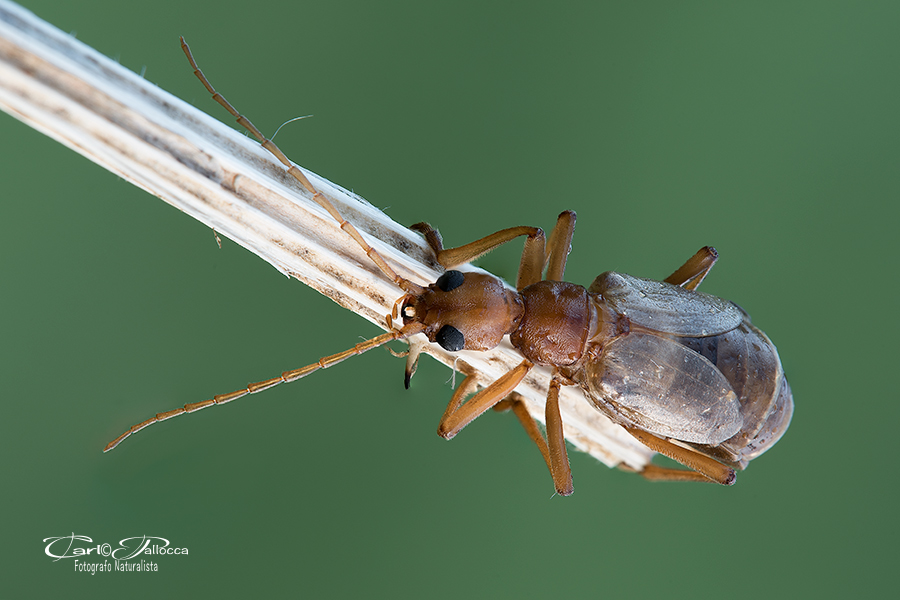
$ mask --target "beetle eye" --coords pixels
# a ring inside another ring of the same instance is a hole
[[[441,275],[436,282],[437,287],[444,292],[448,292],[462,285],[464,278],[464,276],[462,272],[454,270],[450,270]]]
[[[459,330],[452,326],[448,325],[444,325],[438,332],[434,340],[443,348],[448,351],[455,352],[463,349],[465,345],[464,336]]]

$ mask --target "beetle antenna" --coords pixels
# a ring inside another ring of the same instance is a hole
[[[134,426],[111,442],[104,448],[104,452],[110,451],[131,435],[155,423],[212,406],[227,403],[247,395],[262,391],[283,383],[293,382],[321,369],[330,367],[350,357],[355,356],[395,340],[401,340],[425,330],[423,324],[413,322],[398,330],[393,330],[357,344],[349,349],[320,359],[316,362],[304,367],[284,372],[278,377],[251,384],[244,388],[230,393],[217,395],[208,400],[187,404],[180,408],[160,413]]]
[[[180,37],[181,46],[196,75],[215,101],[227,110],[236,119],[238,123],[253,135],[265,149],[269,151],[277,160],[283,164],[289,174],[296,179],[311,196],[312,200],[327,211],[343,231],[351,237],[388,279],[409,294],[420,295],[424,292],[424,288],[400,276],[391,268],[380,254],[366,242],[362,236],[352,224],[345,220],[329,198],[314,187],[302,170],[287,158],[281,149],[270,140],[266,138],[248,118],[241,114],[219,93],[215,89],[200,69],[183,37]]]

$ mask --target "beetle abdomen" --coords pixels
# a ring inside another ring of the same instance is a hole
[[[699,353],[715,364],[729,382],[738,396],[743,424],[740,431],[716,448],[698,449],[716,459],[741,468],[775,444],[788,427],[793,411],[792,395],[775,346],[763,332],[751,324],[748,317],[740,326],[724,334],[707,338],[679,338],[679,342]]]

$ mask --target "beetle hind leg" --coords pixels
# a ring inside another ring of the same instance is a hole
[[[713,481],[697,471],[687,469],[669,468],[651,464],[647,464],[644,469],[638,472],[631,469],[622,469],[638,473],[646,479],[650,481],[685,482],[698,482],[713,483]]]
[[[649,464],[641,473],[647,479],[662,481],[710,481],[724,485],[734,485],[736,478],[734,470],[727,466],[713,459],[638,429],[625,427],[626,431],[652,450],[668,457],[691,469],[691,471],[665,468]]]

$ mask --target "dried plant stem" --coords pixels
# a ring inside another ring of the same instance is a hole
[[[0,106],[3,110],[181,210],[268,261],[282,273],[298,279],[381,327],[400,291],[384,277],[359,248],[263,148],[255,142],[174,97],[7,0],[0,0]],[[433,282],[440,272],[421,237],[399,225],[359,197],[305,170],[313,185],[329,197],[345,219],[353,223],[401,276],[420,283]],[[588,404],[578,390],[567,387],[559,397],[567,441],[611,466],[622,463],[639,470],[653,454]],[[449,366],[458,355],[478,374],[479,385],[486,385],[520,362],[519,354],[507,344],[491,352],[450,354],[416,336],[409,341]],[[549,377],[545,369],[532,372],[516,390],[525,398],[530,413],[542,421]]]

